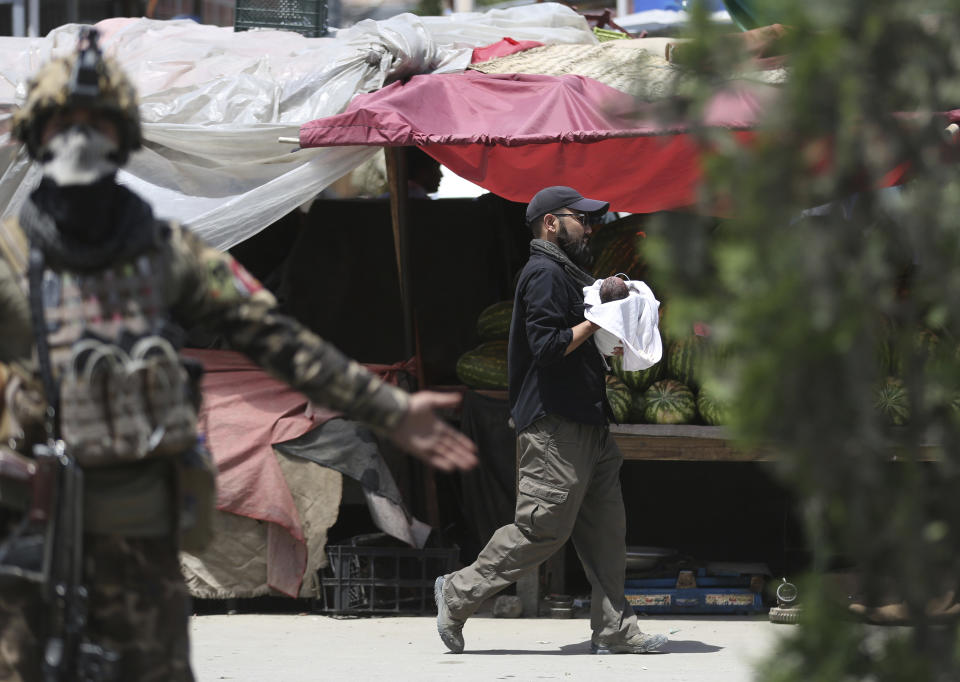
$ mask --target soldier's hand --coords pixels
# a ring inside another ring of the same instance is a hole
[[[421,391],[411,395],[407,413],[397,427],[389,434],[392,440],[400,447],[437,468],[446,471],[452,471],[456,469],[471,469],[477,464],[476,447],[472,441],[439,418],[433,410],[456,407],[462,401],[459,394],[428,391]]]

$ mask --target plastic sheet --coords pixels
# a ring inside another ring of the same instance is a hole
[[[343,111],[355,94],[375,91],[390,81],[420,73],[463,72],[474,49],[508,37],[551,43],[592,43],[596,40],[582,17],[563,5],[547,3],[502,10],[430,18],[404,14],[379,22],[366,20],[329,38],[307,38],[291,32],[262,30],[234,33],[232,29],[180,21],[113,19],[99,23],[104,50],[116,58],[138,87],[146,148],[134,154],[119,179],[151,202],[158,216],[183,221],[217,247],[225,249],[249,237],[303,203],[375,154],[375,149],[355,147],[302,150],[276,142],[279,136],[297,138],[302,123]],[[0,38],[0,112],[10,110],[24,100],[28,76],[51,57],[74,50],[78,25],[66,25],[39,39]],[[23,158],[0,146],[0,214],[16,213],[38,174]],[[0,142],[10,144],[7,132]]]

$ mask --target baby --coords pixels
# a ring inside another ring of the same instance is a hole
[[[611,276],[603,280],[600,289],[600,297],[601,303],[606,303],[611,301],[624,299],[628,297],[629,291],[625,281],[616,276]]]

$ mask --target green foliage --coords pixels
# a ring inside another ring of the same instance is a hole
[[[698,211],[726,216],[720,223],[670,214],[650,222],[645,249],[652,283],[670,292],[670,312],[664,319],[667,335],[680,336],[696,321],[709,324],[712,338],[730,351],[723,378],[733,389],[731,424],[742,445],[774,447],[779,454],[776,472],[802,502],[807,537],[814,554],[802,621],[758,674],[759,680],[960,680],[956,623],[935,629],[924,606],[960,583],[960,424],[956,406],[960,377],[957,347],[960,319],[960,169],[944,150],[944,121],[927,113],[960,108],[960,2],[758,2],[789,29],[782,46],[788,57],[785,83],[776,87],[729,75],[750,72],[750,60],[697,9],[682,57],[689,72],[667,115],[695,122],[720,90],[757,89],[766,102],[762,124],[749,135],[709,127],[695,132],[709,150]],[[844,601],[832,597],[819,577],[839,561],[856,567],[863,577],[862,599],[869,604],[891,589],[904,604],[915,627],[875,637],[848,616]],[[875,407],[876,387],[895,373],[910,401],[910,420],[893,428]],[[900,191],[875,191],[900,164],[909,164],[909,183]]]
[[[714,381],[705,383],[700,388],[697,395],[697,409],[706,425],[726,425],[730,423],[730,417],[731,405],[729,397],[725,394],[723,383]]]

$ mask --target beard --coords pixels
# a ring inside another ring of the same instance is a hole
[[[559,246],[575,265],[584,271],[589,272],[594,259],[589,247],[588,239],[585,235],[578,240],[574,240],[569,234],[564,225],[561,225],[557,233]]]

